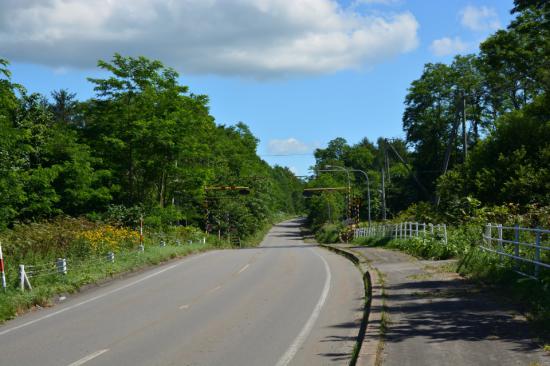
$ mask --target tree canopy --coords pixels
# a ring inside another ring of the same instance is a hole
[[[8,62],[0,59],[0,226],[8,226],[17,221],[29,221],[52,217],[59,214],[82,215],[99,218],[111,215],[134,216],[139,213],[151,217],[148,222],[155,225],[166,223],[186,223],[220,231],[238,230],[240,236],[250,235],[276,212],[296,213],[301,210],[301,183],[287,168],[271,167],[256,155],[258,141],[246,124],[240,122],[233,126],[217,125],[209,112],[209,97],[191,93],[188,87],[180,84],[178,73],[160,62],[142,57],[126,57],[116,53],[110,61],[99,61],[98,66],[109,74],[104,78],[89,78],[96,93],[95,98],[79,102],[75,94],[65,89],[51,92],[51,101],[39,94],[28,94],[24,88],[11,82]],[[208,186],[248,186],[251,194],[243,197],[230,191],[222,192],[206,191]]]

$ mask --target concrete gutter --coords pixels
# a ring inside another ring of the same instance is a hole
[[[382,314],[384,308],[383,295],[383,287],[377,271],[369,265],[367,258],[354,251],[348,246],[340,244],[319,244],[320,246],[345,257],[354,263],[362,273],[365,289],[365,309],[357,341],[357,349],[352,358],[350,365],[367,366],[374,366],[380,364],[380,355],[383,345],[381,326]]]

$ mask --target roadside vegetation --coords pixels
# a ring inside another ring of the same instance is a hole
[[[237,244],[231,242],[225,237],[220,238],[215,235],[207,235],[198,228],[190,226],[168,226],[161,228],[145,228],[142,252],[139,247],[140,242],[139,231],[134,228],[116,226],[112,223],[93,221],[84,218],[58,217],[52,220],[38,223],[16,225],[10,230],[3,231],[0,235],[0,239],[4,244],[6,275],[8,282],[7,291],[0,295],[0,322],[10,319],[34,306],[46,307],[53,303],[56,295],[78,292],[83,286],[100,283],[111,278],[135,271],[173,259],[214,249],[224,249],[257,246],[273,224],[291,218],[289,214],[275,214],[271,220],[265,222],[263,227]],[[25,263],[33,290],[21,292],[19,288],[19,264]],[[55,265],[57,258],[65,258],[67,263],[67,274],[61,274]],[[114,253],[114,261],[109,261],[108,252]]]
[[[33,305],[46,305],[54,294],[77,291],[81,286],[148,265],[207,249],[257,245],[272,223],[302,212],[302,183],[288,168],[270,166],[256,154],[258,140],[243,121],[228,125],[217,123],[209,112],[209,96],[195,94],[182,84],[177,72],[156,60],[115,54],[110,61],[99,60],[98,65],[104,77],[88,79],[95,89],[95,97],[80,101],[75,94],[65,89],[55,90],[48,96],[29,92],[11,79],[9,61],[0,58],[0,239],[5,260],[7,291],[0,294],[0,320],[4,320]],[[34,288],[31,292],[19,293],[19,264],[27,265]],[[69,269],[66,275],[48,274],[57,258],[65,258]],[[140,220],[144,225],[145,251],[138,253]],[[115,256],[115,263],[106,263],[105,258],[111,251]],[[198,244],[205,237],[206,243]]]
[[[481,43],[479,54],[458,55],[449,63],[427,63],[419,78],[412,82],[405,99],[405,109],[402,122],[405,138],[380,138],[375,142],[364,139],[352,146],[340,137],[332,140],[325,149],[316,150],[315,176],[307,183],[309,188],[333,188],[306,199],[308,222],[318,241],[328,243],[341,241],[348,227],[346,219],[358,225],[368,225],[368,200],[370,187],[371,222],[386,223],[412,221],[448,225],[448,244],[434,238],[408,238],[404,240],[384,238],[359,238],[357,244],[398,249],[422,258],[441,259],[458,258],[457,272],[494,289],[499,289],[525,311],[548,339],[550,324],[550,272],[542,268],[537,280],[522,276],[513,271],[515,263],[480,250],[484,226],[489,223],[530,228],[550,229],[550,60],[550,2],[537,0],[515,0],[512,12],[515,16],[506,29],[498,30]],[[541,260],[550,264],[549,252],[543,250]]]

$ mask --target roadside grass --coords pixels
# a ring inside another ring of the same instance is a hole
[[[340,236],[340,232],[342,228],[340,225],[334,224],[325,224],[319,228],[315,233],[315,240],[319,243],[325,244],[334,243],[338,241]]]

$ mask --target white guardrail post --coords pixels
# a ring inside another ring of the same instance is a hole
[[[58,258],[56,263],[58,272],[61,274],[66,275],[67,273],[67,263],[65,258]]]
[[[21,291],[25,291],[25,287],[28,287],[30,291],[31,289],[32,291],[32,287],[29,280],[25,270],[25,265],[21,264],[20,265],[19,267],[20,271],[19,270],[20,278],[20,287]]]
[[[540,265],[539,265],[541,258],[541,233],[540,228],[537,228],[536,234],[535,247],[535,269],[534,274],[537,279],[540,271]]]
[[[20,264],[19,267],[20,286],[21,291],[24,291],[25,287],[25,270],[24,265]]]
[[[503,235],[502,224],[499,224],[498,227],[498,245],[499,259],[502,263],[503,258],[502,254],[501,254],[503,250],[503,241],[502,243]]]
[[[519,250],[520,232],[520,228],[518,223],[514,227],[514,256],[517,258],[514,258],[514,268],[519,271]]]
[[[6,281],[5,272],[3,255],[2,248],[2,244],[0,241],[0,267],[1,275],[2,287],[5,293],[7,287],[6,285]]]

